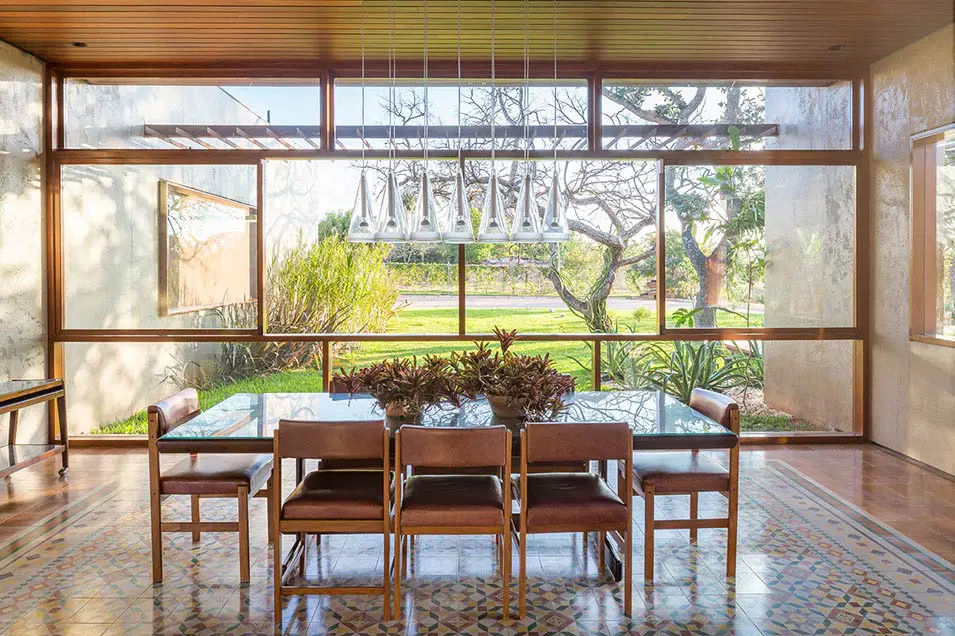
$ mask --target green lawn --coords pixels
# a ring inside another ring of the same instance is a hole
[[[543,309],[472,309],[467,312],[467,326],[470,333],[490,333],[495,326],[524,332],[547,333],[587,333],[587,328],[583,321],[568,311],[552,311]],[[200,391],[200,403],[204,410],[235,393],[291,392],[321,391],[321,373],[314,368],[284,372],[222,384]],[[442,355],[471,345],[457,342],[369,342],[351,346],[335,355],[334,362],[335,371],[363,365],[385,358],[436,355]],[[549,354],[559,371],[574,375],[578,391],[593,388],[590,369],[591,351],[585,342],[523,342],[514,346],[517,351],[530,355]],[[401,311],[390,325],[389,333],[457,333],[457,309],[407,309]],[[146,434],[146,412],[140,411],[124,419],[103,425],[91,432],[95,434]],[[621,325],[631,326],[638,333],[653,333],[655,329],[655,315],[644,312],[637,319],[630,311],[610,311],[611,317]],[[752,422],[761,427],[753,430],[792,430],[783,422],[760,422]],[[724,316],[722,326],[744,326],[743,321],[735,316]],[[747,417],[743,416],[743,427],[747,427]]]

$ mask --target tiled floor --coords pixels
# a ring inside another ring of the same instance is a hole
[[[739,574],[733,582],[724,578],[724,531],[701,531],[698,546],[690,545],[685,531],[658,532],[657,578],[652,586],[642,581],[642,536],[637,531],[634,612],[631,622],[620,615],[621,587],[598,573],[593,548],[584,546],[581,535],[533,536],[529,546],[528,620],[501,621],[501,588],[494,564],[494,544],[490,538],[419,537],[405,591],[402,620],[382,623],[379,597],[315,597],[290,599],[283,609],[282,633],[584,633],[743,634],[955,633],[955,570],[952,565],[955,483],[871,446],[746,450],[742,455]],[[236,536],[208,534],[195,546],[188,535],[166,535],[166,582],[151,586],[145,452],[75,452],[69,478],[59,481],[50,462],[13,475],[0,484],[0,631],[11,634],[235,634],[272,632],[270,551],[266,545],[264,500],[252,502],[253,581],[248,587],[239,586]],[[381,572],[381,540],[373,537],[327,537],[308,554],[307,578],[372,581]],[[210,518],[234,518],[234,502],[203,502]],[[701,513],[721,511],[726,505],[719,496],[701,498]],[[686,498],[669,498],[664,507],[670,516],[686,512]],[[188,501],[169,501],[166,517],[187,515]],[[911,535],[923,548],[891,529],[891,525]]]

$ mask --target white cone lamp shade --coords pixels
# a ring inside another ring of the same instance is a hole
[[[566,209],[561,195],[558,174],[555,168],[553,175],[543,222],[542,233],[544,242],[564,242],[570,240],[570,233],[566,215]]]
[[[375,242],[377,230],[371,191],[368,183],[367,172],[363,169],[360,176],[357,195],[346,240],[353,242]]]
[[[376,240],[383,242],[400,242],[406,240],[408,236],[406,215],[400,189],[394,171],[390,170],[386,180],[382,203],[382,207],[379,217],[379,225]]]
[[[444,242],[456,244],[473,243],[474,235],[470,207],[467,197],[463,173],[460,166],[455,175],[452,196],[449,202],[446,215],[447,221],[443,234]]]
[[[509,238],[504,213],[504,206],[497,175],[492,171],[487,184],[485,201],[483,207],[479,230],[477,237],[477,241],[492,243],[507,242]]]
[[[426,169],[422,175],[421,190],[412,215],[410,241],[439,241],[441,237],[438,214],[435,200],[430,181],[430,174]]]
[[[511,241],[519,243],[529,243],[540,242],[542,238],[540,224],[530,171],[526,170],[522,176],[520,192],[511,230]]]

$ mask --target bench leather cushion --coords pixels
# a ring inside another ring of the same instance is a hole
[[[284,502],[281,513],[282,519],[309,520],[382,520],[384,515],[383,471],[358,471],[317,470],[309,473]]]
[[[626,523],[628,513],[626,505],[599,476],[589,473],[578,473],[531,474],[527,476],[527,521],[529,529],[546,525],[570,525],[579,526]],[[520,493],[520,478],[515,477],[513,481],[516,492]]]
[[[188,457],[162,473],[160,479],[162,494],[185,494],[234,495],[240,486],[248,486],[250,494],[256,493],[267,483],[272,471],[272,454],[215,454],[211,453]]]
[[[653,484],[656,494],[718,491],[729,491],[729,473],[727,469],[700,455],[685,451],[665,452],[651,452],[634,452],[633,464],[634,478],[637,484],[644,486]]]
[[[401,512],[401,525],[406,526],[430,527],[443,526],[459,527],[474,526],[503,526],[504,515],[503,491],[500,478],[493,475],[416,475],[409,478],[405,484]]]

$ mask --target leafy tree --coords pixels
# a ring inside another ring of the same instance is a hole
[[[568,245],[522,245],[468,246],[468,262],[481,262],[481,258],[514,258],[540,263],[544,274],[568,308],[583,319],[593,332],[610,331],[615,327],[607,314],[607,301],[619,272],[633,265],[652,259],[655,249],[640,242],[641,234],[654,226],[656,218],[655,165],[651,162],[616,162],[585,160],[562,163],[558,177],[568,209],[568,222],[573,235],[584,238],[591,248],[588,257],[596,266],[578,270],[567,266],[576,261]],[[553,99],[557,99],[559,124],[586,125],[587,118],[586,99],[572,92],[554,91],[544,100],[532,101],[523,87],[501,86],[493,94],[489,87],[466,87],[462,94],[462,124],[486,126],[494,112],[496,122],[511,125],[552,125]],[[424,105],[422,92],[404,88],[393,105],[384,100],[380,105],[379,119],[386,120],[391,117],[396,125],[420,125],[423,121]],[[505,204],[510,210],[516,206],[523,162],[513,161],[499,178]],[[490,163],[473,161],[465,163],[465,180],[473,202],[483,191],[489,175]],[[456,166],[453,162],[432,161],[430,166],[433,189],[438,196],[448,197]],[[550,163],[530,162],[529,167],[538,198],[538,213],[543,216],[544,199],[551,182]],[[400,183],[406,193],[414,193],[420,183],[421,162],[398,162],[396,167]],[[518,138],[499,139],[497,147],[503,150],[524,150],[524,141]],[[489,139],[463,139],[462,149],[486,149],[490,147]],[[421,139],[398,139],[397,146],[405,148],[422,148]],[[432,140],[432,147],[457,148],[456,140]],[[586,140],[564,140],[564,145],[574,149],[584,148]],[[540,140],[530,140],[530,149],[537,149]],[[383,173],[388,167],[378,166]]]

